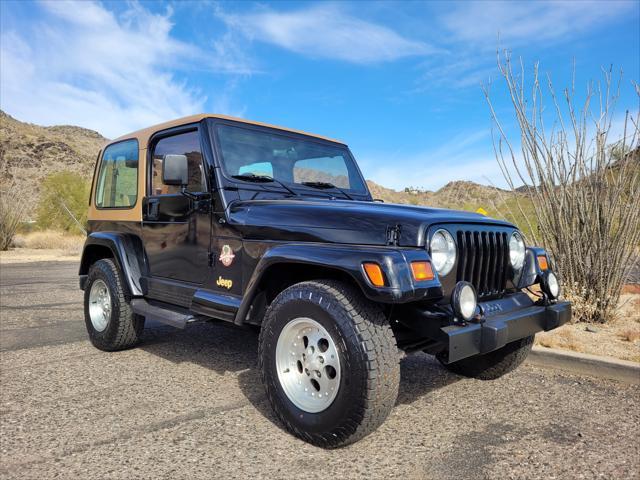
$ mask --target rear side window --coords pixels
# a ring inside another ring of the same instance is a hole
[[[130,208],[134,206],[137,200],[138,172],[138,140],[127,140],[115,144],[109,145],[104,151],[98,175],[96,193],[96,207],[101,208]]]

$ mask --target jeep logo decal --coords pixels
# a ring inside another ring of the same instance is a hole
[[[227,289],[231,289],[233,284],[233,281],[229,279],[225,279],[221,276],[220,275],[217,281],[216,280],[216,285],[220,287],[223,287]]]

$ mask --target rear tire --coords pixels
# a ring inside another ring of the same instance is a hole
[[[140,341],[144,325],[144,317],[134,314],[132,310],[124,290],[122,278],[118,268],[112,259],[102,259],[93,264],[90,268],[84,293],[84,300],[85,322],[91,343],[98,349],[106,351],[114,351],[126,349],[135,345]]]
[[[335,448],[355,442],[377,429],[384,421],[394,406],[397,397],[400,377],[399,357],[394,335],[385,317],[377,305],[368,301],[354,288],[346,283],[330,280],[304,282],[294,285],[281,292],[271,304],[266,313],[259,339],[259,364],[268,399],[277,415],[289,432],[310,443],[325,448]]]
[[[529,336],[512,342],[497,350],[483,355],[479,355],[467,358],[453,363],[447,364],[443,362],[441,357],[438,358],[444,367],[448,370],[459,375],[484,380],[493,380],[499,378],[515,369],[524,362],[532,348],[534,340],[534,336]]]

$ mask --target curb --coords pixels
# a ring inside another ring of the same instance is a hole
[[[537,366],[555,368],[579,374],[614,380],[636,385],[640,384],[640,363],[616,359],[600,356],[564,350],[554,349],[538,346],[534,346],[527,359],[527,363]]]

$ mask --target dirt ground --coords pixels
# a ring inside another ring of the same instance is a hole
[[[567,373],[526,363],[512,373],[492,382],[465,378],[447,372],[433,357],[421,353],[402,358],[399,398],[389,418],[377,431],[354,445],[335,450],[322,450],[298,440],[285,431],[269,406],[257,366],[257,333],[216,322],[196,323],[183,330],[149,322],[138,348],[112,353],[97,351],[87,339],[76,262],[3,263],[0,278],[0,479],[32,480],[59,479],[168,479],[290,479],[311,476],[341,479],[401,480],[640,479],[640,386]]]
[[[569,324],[552,331],[536,334],[536,344],[545,347],[569,350],[596,355],[615,357],[619,359],[640,362],[640,293],[624,293],[621,298],[619,310],[617,318],[611,324],[593,324],[577,323]]]
[[[640,292],[622,294],[618,318],[609,325],[595,325],[580,323],[566,325],[553,331],[536,335],[536,344],[545,347],[569,350],[596,355],[608,356],[631,361],[640,362]],[[76,254],[71,254],[68,249],[49,249],[17,248],[4,252],[0,252],[0,265],[5,264],[55,261],[80,262],[80,256]]]
[[[70,254],[64,249],[45,249],[23,248],[18,248],[0,252],[0,265],[5,264],[26,263],[52,261],[75,261],[80,262],[80,256],[76,254]]]

